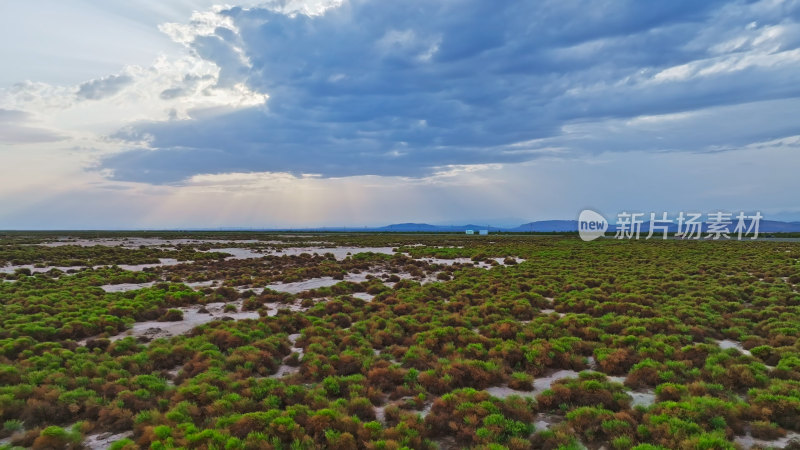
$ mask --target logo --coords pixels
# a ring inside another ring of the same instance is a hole
[[[579,216],[578,227],[579,235],[581,239],[588,242],[596,239],[604,235],[607,230],[609,225],[606,219],[600,214],[591,210],[582,210]]]

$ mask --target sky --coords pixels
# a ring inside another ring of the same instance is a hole
[[[6,0],[0,6],[0,229],[281,228],[384,225],[403,222],[514,225],[534,220],[575,219],[587,207],[612,217],[620,212],[760,211],[766,219],[800,221],[800,0],[705,1],[685,0],[553,0],[510,2],[483,0],[288,0],[235,2],[223,6],[212,0],[128,0],[122,3],[96,0]]]

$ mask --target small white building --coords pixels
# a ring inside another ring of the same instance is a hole
[[[474,230],[468,229],[467,231],[466,229],[466,234],[469,235],[474,235]]]
[[[489,230],[480,230],[479,233],[479,235],[487,235],[489,234]]]

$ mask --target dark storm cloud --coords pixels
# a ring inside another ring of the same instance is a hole
[[[191,46],[197,54],[221,66],[220,85],[229,86],[239,82],[270,96],[267,105],[223,114],[209,114],[187,121],[137,124],[128,136],[133,139],[149,138],[152,149],[134,149],[110,157],[101,163],[118,179],[162,183],[182,180],[195,174],[252,171],[282,171],[339,176],[371,174],[421,176],[442,165],[511,162],[532,158],[530,153],[505,151],[510,144],[546,138],[577,153],[632,149],[663,149],[663,145],[638,132],[609,139],[576,140],[565,132],[565,125],[715,108],[799,96],[797,43],[798,4],[716,1],[606,1],[494,2],[483,0],[414,1],[394,2],[354,0],[321,16],[288,16],[265,9],[233,8],[222,13],[232,18],[239,32],[222,28],[212,35],[198,37]],[[770,135],[759,133],[722,134],[710,129],[700,142],[717,147],[744,145],[754,138],[776,138],[800,131],[797,125],[788,122]],[[780,28],[769,49],[760,49],[769,26]],[[772,58],[781,51],[787,54],[777,62],[759,62],[758,57]],[[657,73],[682,64],[687,66],[659,79]],[[678,150],[699,150],[698,146],[684,140]],[[165,91],[161,97],[178,96],[180,91]],[[739,38],[740,44],[724,47]]]

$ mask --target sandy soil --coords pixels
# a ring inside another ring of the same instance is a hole
[[[785,448],[793,439],[800,441],[800,433],[789,431],[785,437],[773,440],[763,440],[752,437],[749,433],[744,436],[738,436],[733,440],[745,449],[749,449],[754,446],[758,446],[761,448]]]
[[[83,444],[86,449],[91,450],[103,450],[107,449],[115,442],[132,436],[134,432],[130,431],[125,433],[114,434],[106,432],[88,435],[86,436]]]
[[[750,351],[743,348],[742,343],[735,341],[726,339],[724,340],[718,340],[716,341],[719,347],[724,350],[732,348],[736,349],[740,352],[748,356],[752,356]]]
[[[47,272],[53,269],[57,269],[64,272],[68,272],[70,270],[82,270],[86,268],[86,266],[72,266],[68,267],[60,266],[34,267],[34,265],[29,264],[27,265],[7,265],[0,268],[0,273],[12,273],[16,270],[22,268],[26,268],[30,269],[32,273],[42,273]],[[117,267],[126,270],[135,272],[137,271],[141,271],[146,268],[181,264],[181,262],[176,259],[170,258],[161,258],[159,263],[151,263],[134,265],[118,264]],[[92,266],[93,269],[97,269],[110,266],[102,265],[95,266]]]
[[[168,322],[150,321],[134,323],[131,328],[109,338],[112,342],[127,337],[144,337],[150,339],[164,338],[184,334],[197,326],[227,317],[234,320],[253,319],[259,319],[259,314],[255,312],[240,312],[242,300],[226,303],[222,302],[176,308],[182,311],[184,319],[182,321]],[[224,312],[225,304],[231,304],[237,307],[237,312]],[[204,306],[210,313],[204,313],[199,311]],[[86,339],[78,342],[84,345],[89,340]]]

